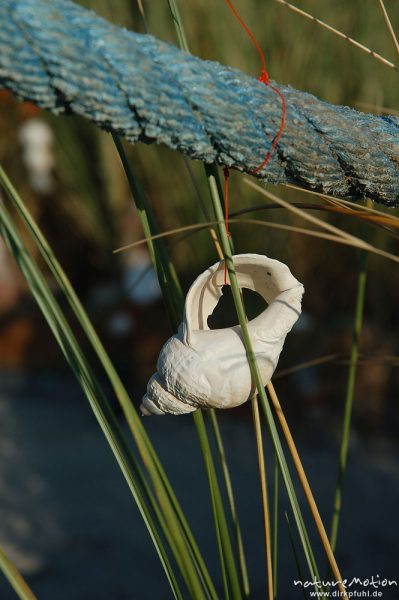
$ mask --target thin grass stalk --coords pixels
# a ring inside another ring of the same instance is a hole
[[[326,355],[305,361],[291,367],[279,370],[274,376],[273,378],[275,382],[275,380],[311,367],[336,361],[342,356],[337,353],[333,353],[335,354]]]
[[[274,408],[293,460],[296,469],[307,501],[330,566],[339,589],[344,598],[347,598],[341,575],[332,549],[315,501],[305,472],[289,428],[280,404],[272,382],[268,383],[267,388]]]
[[[352,210],[361,211],[371,213],[373,213],[382,217],[388,217],[390,220],[399,222],[399,217],[393,215],[389,215],[377,209],[372,207],[372,203],[364,204],[356,204],[352,201],[346,200],[342,198],[338,199],[332,196],[312,190],[302,188],[292,184],[284,184],[284,187],[290,188],[295,190],[301,193],[313,195],[319,197],[328,202],[335,202],[341,205],[347,206]],[[399,110],[398,113],[399,116]]]
[[[225,566],[229,579],[230,587],[233,600],[241,600],[242,596],[228,527],[224,509],[223,502],[217,478],[215,466],[213,460],[204,422],[202,411],[198,410],[194,413],[196,421],[198,435],[201,449],[204,459],[209,482],[211,494],[214,500],[214,505],[216,509],[214,515],[215,519],[216,533],[220,540],[220,556],[222,572]]]
[[[217,513],[214,514],[217,539],[221,541],[221,547],[224,555],[221,559],[221,568],[225,564],[229,576],[233,600],[240,600],[241,592],[228,528],[221,494],[205,425],[201,411],[194,411],[193,417],[200,443],[210,487]],[[153,245],[151,240],[152,255],[158,274],[162,274],[167,284],[166,305],[173,329],[177,329],[180,322],[184,307],[183,297],[176,273],[163,244]],[[150,239],[156,228],[152,215],[151,209],[142,193],[119,139],[115,136],[117,148],[122,160],[134,199],[139,197],[140,201],[139,215],[145,232]]]
[[[307,221],[315,224],[328,231],[332,232],[331,240],[336,242],[345,243],[352,246],[364,249],[384,257],[389,258],[395,262],[399,262],[399,257],[374,247],[373,245],[362,239],[352,235],[341,229],[334,226],[329,223],[318,218],[267,191],[251,181],[245,178],[244,182],[251,187],[255,189],[265,196],[273,200],[289,211],[300,216]],[[328,234],[324,234],[319,237],[324,237],[328,239]],[[308,232],[312,233],[316,232]]]
[[[151,239],[152,234],[157,233],[151,209],[141,188],[138,183],[128,160],[120,138],[115,133],[111,133],[125,172],[133,198],[143,229],[144,234],[148,242],[149,253],[159,281],[169,317],[171,321],[172,329],[179,323],[181,316],[183,297],[182,291],[173,265],[167,255],[164,245],[158,240]]]
[[[278,530],[279,508],[279,467],[277,457],[275,454],[274,477],[274,484],[273,507],[273,556],[272,560],[273,570],[273,580],[274,598],[277,598],[278,564]]]
[[[371,245],[367,245],[362,239],[356,238],[352,241],[340,236],[321,232],[316,230],[263,220],[248,218],[244,218],[238,219],[230,217],[229,224],[242,225],[253,225],[297,233],[325,240],[355,248],[361,248],[366,249],[370,252],[388,259],[394,262],[399,262],[399,257],[393,254],[384,251]],[[151,240],[161,239],[184,233],[175,243],[178,243],[186,239],[191,235],[209,228],[211,233],[212,241],[214,241],[213,234],[213,226],[218,224],[217,220],[201,222],[168,230],[155,235],[149,236]],[[386,219],[363,216],[346,212],[346,216],[356,217],[362,220],[371,222],[383,229],[398,240],[399,236],[391,228],[399,229],[399,224],[390,217]],[[142,239],[114,249],[112,253],[116,254],[141,245],[147,243],[147,238]],[[303,203],[290,203],[291,207],[306,209],[313,208]],[[269,205],[264,207],[265,209],[278,207]],[[389,228],[382,224],[384,221],[390,225]],[[240,211],[241,213],[252,211],[250,210]]]
[[[163,243],[153,239],[153,234],[157,231],[151,209],[128,160],[121,141],[117,134],[112,134],[113,139],[121,160],[132,194],[147,241],[151,259],[159,280],[171,325],[173,330],[177,328],[180,321],[184,306],[183,295],[176,271]],[[158,470],[161,478],[169,494],[170,499],[179,519],[184,533],[189,543],[191,552],[197,563],[198,570],[213,599],[216,593],[204,563],[186,520],[171,486],[158,460]],[[202,433],[203,426],[195,413],[194,418],[196,428]],[[155,453],[151,447],[152,458],[155,459]]]
[[[358,219],[362,221],[366,221],[381,227],[386,231],[392,233],[391,229],[387,229],[387,227],[398,229],[399,227],[399,220],[391,215],[382,214],[368,214],[361,210],[356,210],[341,205],[341,201],[335,206],[323,204],[325,205],[311,203],[299,202],[291,203],[291,206],[305,210],[312,210],[324,212],[328,212],[341,214],[347,217]],[[253,212],[274,209],[280,209],[284,207],[275,203],[261,204],[253,205],[230,213],[230,217],[235,217]]]
[[[290,541],[299,578],[302,583],[301,589],[305,600],[309,600],[305,589],[303,585],[304,579],[302,571],[298,553],[295,542],[294,537],[289,518],[287,512],[285,512],[285,517],[288,529]]]
[[[158,274],[164,283],[163,288],[166,292],[166,302],[168,310],[174,329],[178,326],[183,308],[183,299],[180,285],[174,268],[163,246],[156,246],[152,244],[151,233],[156,230],[149,205],[140,189],[136,179],[128,161],[121,142],[117,135],[113,134],[113,138],[118,151],[128,179],[130,187],[138,209],[144,232],[150,244],[150,253]],[[227,563],[233,590],[237,589],[236,571],[223,505],[215,470],[213,465],[209,465],[209,455],[206,448],[210,448],[209,443],[206,439],[206,430],[202,419],[196,413],[193,415],[198,434],[201,440],[201,446],[204,457],[206,452],[205,464],[209,480],[215,488],[211,487],[212,506],[216,509],[215,520],[217,542],[220,554],[222,575],[223,581],[225,581],[225,571]],[[244,593],[248,586],[248,578],[243,550],[242,545],[238,549],[239,562],[242,574]],[[230,483],[228,494],[231,507],[232,488]],[[173,283],[172,292],[167,284],[171,279]],[[223,444],[220,436],[218,446],[219,451]],[[224,457],[225,467],[222,472],[226,474],[227,465]],[[236,512],[232,519],[237,522]],[[180,18],[177,10],[174,15]],[[214,422],[218,420],[214,413]],[[223,557],[222,553],[228,555]]]
[[[350,356],[344,412],[342,428],[337,481],[335,490],[330,538],[331,548],[335,551],[337,543],[338,534],[342,503],[342,499],[344,479],[347,465],[353,403],[354,399],[357,368],[359,355],[359,341],[362,329],[367,273],[367,263],[368,253],[365,251],[360,251],[355,310],[354,315],[351,352]]]
[[[37,600],[37,598],[15,565],[2,549],[0,547],[0,568],[3,573],[20,600]]]
[[[218,500],[215,493],[213,485],[210,485],[210,491],[212,510],[214,515],[216,535],[217,546],[219,554],[221,571],[225,600],[229,600],[230,596],[228,578],[224,554],[222,537],[221,532],[221,525],[219,522]],[[203,450],[203,455],[205,459],[205,468],[209,482],[213,479],[211,466],[209,460],[207,460],[208,456],[206,446],[204,443]],[[201,433],[199,433],[200,446],[201,444]]]
[[[324,240],[331,241],[335,243],[345,245],[349,247],[365,249],[372,253],[397,263],[399,262],[399,257],[391,253],[382,250],[372,245],[367,243],[359,238],[349,239],[340,236],[309,229],[273,222],[247,218],[245,219],[235,219],[229,218],[229,224],[250,225],[255,225],[275,229],[297,233]],[[184,232],[189,232],[200,231],[221,223],[224,224],[224,219],[221,221],[216,219],[208,223],[194,224],[174,229],[151,236],[151,239],[159,239]],[[146,238],[116,249],[113,253],[118,253],[127,249],[138,246],[147,242]],[[230,236],[229,243],[233,239]]]
[[[236,508],[234,494],[223,444],[217,417],[215,409],[211,408],[209,414],[216,442],[224,480],[226,492],[230,508],[231,518],[235,533],[236,543],[236,547],[244,596],[249,598],[250,592],[249,579],[248,574],[243,543],[240,524]],[[224,260],[219,240],[215,231],[212,227],[210,230],[211,238],[214,244],[216,252],[220,260]],[[204,205],[204,215],[208,214]]]
[[[356,47],[386,65],[398,71],[399,67],[392,63],[382,56],[338,30],[310,14],[291,4],[285,0],[274,0],[277,2],[285,6],[290,10],[302,16],[307,19],[313,21],[317,25],[331,32],[337,36],[345,40],[350,44]]]
[[[209,417],[211,421],[221,462],[221,465],[225,482],[226,492],[229,504],[236,538],[236,542],[241,575],[244,595],[246,597],[250,597],[250,588],[244,550],[241,529],[238,517],[230,474],[221,437],[220,430],[215,410],[213,409],[209,411]]]
[[[227,463],[218,424],[216,412],[213,408],[209,412],[215,436],[225,484],[226,491],[230,507],[231,516],[236,536],[236,545],[244,595],[249,598],[250,592],[249,581],[244,550],[240,526],[236,509],[234,495]],[[220,260],[223,260],[223,254],[219,240],[214,229],[210,229],[211,237]],[[265,516],[267,512],[267,497],[264,486],[261,485],[264,514]],[[256,431],[258,448],[262,445],[261,432],[260,429]],[[260,476],[262,482],[262,466],[259,462]],[[261,453],[263,455],[263,449]]]
[[[264,457],[263,439],[259,411],[258,401],[255,394],[251,401],[251,405],[254,427],[257,449],[259,478],[262,506],[265,542],[266,564],[266,581],[269,600],[273,600],[274,595],[273,580],[272,549],[271,545],[270,516],[267,486],[266,467]],[[241,302],[245,311],[244,298],[241,288],[240,290]],[[225,220],[229,217],[225,214]],[[225,187],[225,194],[227,192]]]
[[[110,381],[115,394],[121,407],[139,451],[151,475],[155,468],[160,478],[153,479],[155,489],[160,488],[160,480],[168,495],[178,518],[187,540],[191,554],[206,588],[209,597],[215,599],[217,595],[197,545],[173,490],[139,417],[132,404],[130,398],[104,348],[69,280],[40,230],[29,213],[1,166],[0,167],[0,182],[12,203],[37,245],[45,261],[52,273],[57,283],[67,299],[75,315],[99,359]],[[157,505],[140,470],[137,471],[141,482],[147,490],[147,494],[153,508],[159,512]]]
[[[245,597],[249,597],[250,593],[249,580],[241,531],[238,515],[236,509],[233,489],[221,435],[218,423],[217,415],[215,409],[211,408],[209,412],[211,418],[211,422],[216,440],[220,464],[221,464],[223,477],[231,514],[231,518],[235,533],[236,543],[236,548],[243,592]],[[216,252],[221,260],[223,255],[218,237],[214,229],[210,228],[210,233]],[[230,553],[230,548],[226,547],[222,544],[220,549],[223,554]],[[224,563],[224,556],[221,555],[221,562]],[[225,540],[229,543],[229,539]],[[233,576],[235,580],[235,574]]]
[[[190,52],[185,32],[184,28],[178,7],[176,0],[168,0],[169,9],[174,23],[175,29],[177,35],[179,46],[180,48],[188,53]]]
[[[379,1],[387,27],[395,47],[397,53],[399,54],[399,43],[392,25],[390,18],[386,9],[385,4],[383,0],[379,0]]]
[[[377,115],[385,114],[399,116],[399,110],[389,107],[364,102],[360,100],[356,100],[355,105],[361,107],[359,108],[365,109],[369,112],[377,113]]]
[[[257,449],[259,479],[261,496],[263,519],[265,544],[266,562],[266,581],[269,600],[273,600],[274,593],[273,588],[273,576],[272,555],[270,525],[270,516],[267,487],[266,467],[264,457],[263,441],[258,402],[256,395],[254,395],[251,401],[251,405]],[[240,288],[241,302],[245,310],[243,293]],[[229,216],[225,214],[226,220]]]
[[[273,600],[274,595],[273,586],[273,578],[272,555],[271,541],[270,522],[268,497],[266,471],[264,456],[263,444],[261,426],[257,396],[254,396],[251,401],[257,444],[259,471],[261,492],[263,510],[266,556],[267,574],[267,587],[269,600]]]
[[[224,593],[225,600],[229,600],[230,598],[228,579],[226,567],[224,557],[222,540],[220,532],[220,525],[221,524],[217,523],[216,528],[216,533],[217,545],[221,563],[221,569],[222,581]],[[217,506],[213,490],[213,488],[210,488],[211,502],[212,506],[212,510],[215,516],[216,522],[218,518]],[[209,478],[209,472],[208,475]]]
[[[247,178],[243,181],[254,189],[283,207],[307,221],[320,227],[330,232],[336,236],[341,237],[357,244],[362,241],[358,238],[337,227],[310,214],[300,208],[295,206],[270,192]],[[365,242],[363,242],[365,247],[369,245]]]
[[[137,7],[142,21],[145,32],[148,33],[148,27],[145,15],[145,13],[143,5],[142,0],[136,0]]]
[[[265,391],[264,395],[265,401],[260,394],[261,404],[271,436],[273,444],[275,447],[279,466],[297,527],[303,550],[310,574],[312,579],[320,579],[319,573],[305,524],[290,473],[285,457],[268,398]]]
[[[266,414],[266,418],[281,470],[294,514],[302,544],[312,578],[320,579],[315,559],[311,547],[291,478],[268,401],[253,350],[247,326],[245,311],[241,299],[240,291],[235,273],[234,266],[227,235],[223,222],[223,216],[221,200],[216,182],[213,176],[213,167],[208,167],[211,198],[219,224],[219,234],[228,270],[231,288],[243,339],[251,372],[255,382],[261,402]]]
[[[27,250],[20,237],[4,204],[0,201],[0,224],[2,235],[18,263],[29,284],[30,288],[44,315],[67,361],[72,369],[88,399],[92,409],[118,463],[135,500],[152,539],[172,589],[175,598],[181,599],[182,595],[180,591],[166,552],[154,522],[153,517],[135,477],[145,481],[126,441],[116,418],[111,410],[99,384],[88,365],[59,305],[39,269]],[[175,556],[182,571],[182,562],[179,558],[177,546],[161,519],[160,524]]]

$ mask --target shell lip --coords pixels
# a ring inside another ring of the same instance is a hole
[[[289,269],[284,263],[266,256],[252,253],[233,255],[234,265],[238,282],[241,287],[250,289],[260,294],[269,305],[281,293],[297,287],[303,289],[302,284],[294,277]],[[222,295],[222,288],[224,284],[224,261],[218,261],[197,277],[191,286],[187,294],[185,305],[184,317],[181,331],[184,342],[190,344],[192,335],[199,331],[209,330],[207,319],[212,314]]]

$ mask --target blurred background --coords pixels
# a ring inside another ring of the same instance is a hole
[[[0,244],[0,541],[44,598],[167,598],[169,593],[147,535],[110,454],[57,345],[6,247]],[[171,333],[156,278],[144,244],[115,256],[113,249],[144,238],[112,137],[79,118],[49,115],[28,103],[19,103],[4,89],[0,93],[0,161],[45,234],[76,289],[137,406],[155,366],[159,350]],[[236,251],[262,253],[287,263],[305,288],[303,317],[287,340],[276,374],[276,387],[288,419],[299,442],[327,524],[330,520],[354,313],[359,256],[355,249],[285,231],[231,224]],[[379,548],[379,570],[394,578],[399,549],[395,503],[399,500],[399,463],[397,441],[399,426],[398,273],[396,263],[371,255],[368,260],[367,289],[354,412],[351,463],[339,550],[343,564],[355,575],[377,573],[366,552]],[[397,72],[275,2],[236,0],[235,4],[263,47],[270,76],[277,81],[307,91],[326,101],[380,114],[398,111]],[[206,220],[200,206],[209,202],[203,166],[161,146],[124,146],[162,231]],[[211,512],[191,418],[148,419],[148,428],[193,521],[194,528],[217,563]],[[223,1],[193,0],[180,4],[191,52],[205,59],[216,60],[257,76],[259,69],[257,54]],[[259,498],[256,474],[256,457],[249,405],[221,415],[237,489],[255,584],[254,598],[261,598],[263,585]],[[296,5],[337,28],[392,61],[399,62],[377,0],[325,3],[297,0]],[[167,2],[148,0],[136,4],[135,0],[87,0],[80,2],[114,23],[176,44],[176,37]],[[197,275],[218,259],[208,231],[166,240],[185,291]],[[398,239],[375,227],[330,214],[328,221],[397,255],[399,251]],[[264,200],[244,184],[241,174],[231,173],[231,211],[259,205]],[[302,226],[303,221],[278,209],[247,215]],[[214,326],[235,322],[232,303],[227,294]],[[313,200],[310,196],[282,187],[269,189],[290,201]],[[282,533],[282,565],[295,574],[295,569]],[[386,1],[394,28],[399,25],[399,2]],[[0,600],[14,597],[5,584],[0,583]],[[301,364],[320,359],[320,363],[303,369]],[[107,561],[108,569],[99,568],[100,561]]]

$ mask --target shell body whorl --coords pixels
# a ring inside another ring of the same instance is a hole
[[[186,297],[184,318],[177,334],[171,337],[161,350],[157,364],[157,372],[150,380],[140,408],[143,414],[181,414],[191,412],[199,408],[228,408],[238,406],[252,397],[255,391],[239,326],[210,330],[207,321],[221,297],[224,274],[223,262],[218,262],[203,273],[194,281]],[[233,257],[238,283],[242,287],[251,289],[259,293],[268,303],[267,308],[254,319],[248,322],[248,328],[264,386],[269,382],[276,367],[286,336],[300,315],[303,286],[293,276],[286,265],[278,261],[257,254],[242,254]]]

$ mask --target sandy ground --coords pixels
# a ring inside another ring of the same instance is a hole
[[[23,376],[17,373],[0,373],[0,542],[22,570],[40,600],[82,600],[167,599],[172,597],[148,535],[128,490],[86,401],[73,380],[65,376]],[[344,502],[338,558],[342,572],[349,577],[383,577],[399,580],[399,530],[397,517],[399,501],[399,451],[393,442],[355,440],[352,446]],[[219,570],[209,498],[198,445],[191,418],[154,418],[146,419],[147,427],[185,510],[215,580],[220,581]],[[264,598],[265,567],[254,440],[250,417],[233,413],[221,415],[221,424],[242,523],[254,600]],[[336,472],[336,442],[333,437],[320,434],[312,436],[312,444],[299,432],[301,454],[323,516],[329,519]],[[279,566],[280,598],[303,598],[302,593],[292,585],[296,572],[285,523],[281,518],[280,529],[281,533]],[[0,600],[11,600],[17,597],[0,574]],[[399,599],[399,587],[383,591],[384,600]],[[324,573],[322,552],[318,553],[320,568]]]

